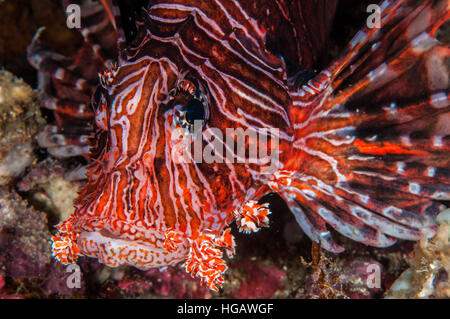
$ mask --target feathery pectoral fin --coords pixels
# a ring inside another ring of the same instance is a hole
[[[370,245],[384,247],[395,243],[391,237],[410,240],[416,240],[434,233],[434,218],[444,206],[438,201],[450,198],[449,150],[450,118],[448,57],[450,49],[435,38],[437,28],[450,17],[446,1],[425,1],[409,7],[410,0],[386,2],[382,14],[383,27],[378,30],[365,29],[359,32],[339,58],[299,90],[292,89],[293,106],[290,113],[295,123],[295,141],[292,159],[274,182],[290,206],[299,223],[308,235],[328,250],[338,252],[342,250],[330,237],[328,225],[349,238]]]
[[[65,56],[51,51],[42,41],[44,28],[39,28],[28,48],[28,61],[39,71],[39,87],[41,91],[39,98],[43,107],[53,112],[56,124],[48,126],[45,131],[40,134],[38,141],[42,147],[47,148],[51,154],[57,157],[71,157],[80,155],[87,156],[88,152],[87,137],[93,131],[87,123],[91,122],[94,116],[90,106],[91,98],[99,82],[99,74],[110,68],[116,59],[118,54],[117,42],[123,32],[112,20],[111,11],[114,7],[111,0],[101,1],[110,6],[105,8],[98,2],[83,0],[72,1],[64,0],[63,4],[66,9],[70,5],[78,6],[80,10],[80,32],[84,39],[83,43],[72,56]],[[67,14],[69,20],[72,13],[68,9]],[[119,17],[115,17],[116,21],[120,21]],[[118,14],[119,10],[112,10]]]

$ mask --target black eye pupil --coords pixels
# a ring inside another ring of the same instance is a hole
[[[204,106],[202,102],[196,99],[191,99],[186,106],[186,121],[191,124],[194,124],[195,119],[196,120],[204,120],[205,118],[205,111]]]

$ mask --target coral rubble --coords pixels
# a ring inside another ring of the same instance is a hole
[[[30,86],[14,76],[12,73],[5,71],[0,71],[0,185],[6,184],[13,178],[19,175],[36,160],[33,151],[33,138],[37,134],[40,127],[44,122],[40,114],[39,105],[34,102],[34,95]]]
[[[450,285],[449,281],[450,267],[450,248],[449,244],[450,230],[450,208],[438,215],[439,228],[437,234],[431,239],[425,238],[418,242],[410,260],[410,267],[405,271],[401,275],[394,283],[384,296],[387,298],[450,298]]]

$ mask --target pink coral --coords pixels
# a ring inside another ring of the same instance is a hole
[[[230,292],[231,297],[236,298],[244,298],[248,299],[257,298],[271,298],[275,297],[277,291],[284,287],[282,279],[287,275],[283,270],[274,265],[271,266],[258,263],[248,260],[244,260],[233,264],[232,267],[235,272],[243,271],[244,275],[239,280],[240,282],[239,287],[235,290]]]

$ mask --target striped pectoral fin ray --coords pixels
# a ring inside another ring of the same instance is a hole
[[[416,240],[434,233],[434,217],[445,208],[439,201],[450,199],[450,184],[448,134],[446,120],[450,108],[440,103],[439,112],[433,112],[432,98],[413,113],[414,105],[398,106],[398,112],[403,113],[401,117],[388,117],[383,109],[370,115],[360,112],[345,110],[316,117],[305,127],[297,132],[297,140],[294,145],[299,164],[295,165],[290,163],[297,170],[291,177],[291,184],[281,190],[289,203],[301,226],[313,240],[321,241],[324,248],[336,251],[335,247],[326,235],[327,224],[342,234],[357,241],[382,248],[395,242],[391,237],[409,240]],[[428,125],[423,125],[424,117]],[[426,114],[430,110],[429,116],[421,116]],[[439,93],[443,100],[443,93]]]
[[[91,132],[83,127],[76,128],[74,125],[71,129],[72,132],[68,131],[63,131],[58,128],[58,126],[48,125],[38,134],[38,144],[42,147],[47,149],[49,153],[56,157],[60,157],[87,156],[89,153],[88,139]]]
[[[370,98],[371,104],[375,104],[395,101],[400,98],[407,99],[419,99],[424,96],[430,96],[437,91],[445,91],[449,84],[449,73],[447,59],[450,53],[450,47],[437,39],[437,30],[450,17],[450,13],[447,2],[442,1],[421,1],[417,5],[409,4],[413,1],[385,1],[386,5],[382,12],[383,22],[381,29],[371,29],[367,28],[359,31],[347,47],[347,51],[327,69],[332,75],[332,86],[336,93],[333,97],[328,106],[331,107],[336,104],[343,104],[349,101],[358,101],[362,98],[366,100]],[[370,103],[365,109],[370,110]]]
[[[289,163],[296,170],[291,177],[291,184],[287,187],[281,188],[300,224],[314,240],[322,242],[324,248],[335,251],[335,247],[326,235],[327,224],[345,236],[366,244],[381,247],[388,246],[395,241],[383,235],[408,240],[416,240],[434,233],[434,217],[445,208],[439,201],[450,199],[450,163],[448,139],[450,134],[449,129],[449,105],[446,93],[440,92],[422,102],[414,104],[404,104],[398,103],[396,112],[402,116],[391,114],[392,110],[382,107],[370,114],[363,112],[354,112],[348,109],[316,115],[306,126],[298,129],[294,148],[299,162],[305,165]],[[440,102],[436,103],[437,94]]]
[[[446,1],[385,1],[382,6],[382,28],[376,30],[364,29],[359,32],[337,60],[301,88],[292,90],[293,104],[290,113],[295,123],[294,158],[284,167],[291,174],[289,186],[282,179],[278,179],[279,188],[305,232],[314,240],[322,242],[323,246],[332,251],[340,251],[325,233],[329,227],[354,240],[373,246],[384,247],[395,243],[393,238],[416,240],[435,233],[435,216],[446,207],[440,201],[450,199],[450,158],[449,154],[450,120],[449,70],[448,65],[449,47],[436,39],[437,30],[450,16]]]
[[[81,0],[64,0],[62,1],[64,8],[68,8],[69,5],[77,5],[80,9],[80,31],[85,40],[85,42],[91,46],[96,58],[100,59],[104,63],[111,59],[115,59],[118,53],[117,46],[117,41],[120,37],[124,38],[120,20],[120,11],[115,0],[103,0],[99,1]],[[72,14],[68,11],[66,11],[67,15]]]
[[[347,186],[326,184],[311,177],[306,177],[295,174],[291,176],[293,180],[289,186],[280,186],[280,193],[287,202],[297,221],[303,230],[313,241],[320,242],[323,248],[333,252],[340,252],[344,249],[332,239],[330,232],[331,228],[353,240],[375,247],[387,247],[392,245],[396,242],[395,238],[407,240],[417,240],[435,233],[434,217],[442,208],[440,204],[431,200],[423,199],[416,199],[413,204],[405,204],[400,201],[382,200],[370,196],[368,192]],[[282,180],[278,180],[279,185],[283,184]]]
[[[103,74],[107,70],[114,69],[114,61],[117,57],[118,53],[117,41],[122,35],[119,18],[120,12],[113,0],[102,1],[103,5],[99,2],[83,0],[63,0],[62,3],[68,17],[68,22],[77,22],[73,15],[77,13],[75,8],[79,8],[80,32],[84,39],[83,43],[72,56],[65,56],[51,51],[42,41],[44,28],[38,30],[28,48],[28,60],[39,72],[40,101],[45,108],[53,111],[55,123],[47,127],[39,136],[39,142],[41,146],[47,148],[51,154],[57,157],[86,156],[88,152],[87,136],[91,134],[92,129],[90,125],[95,115],[91,109],[91,97],[99,82],[99,74]]]

